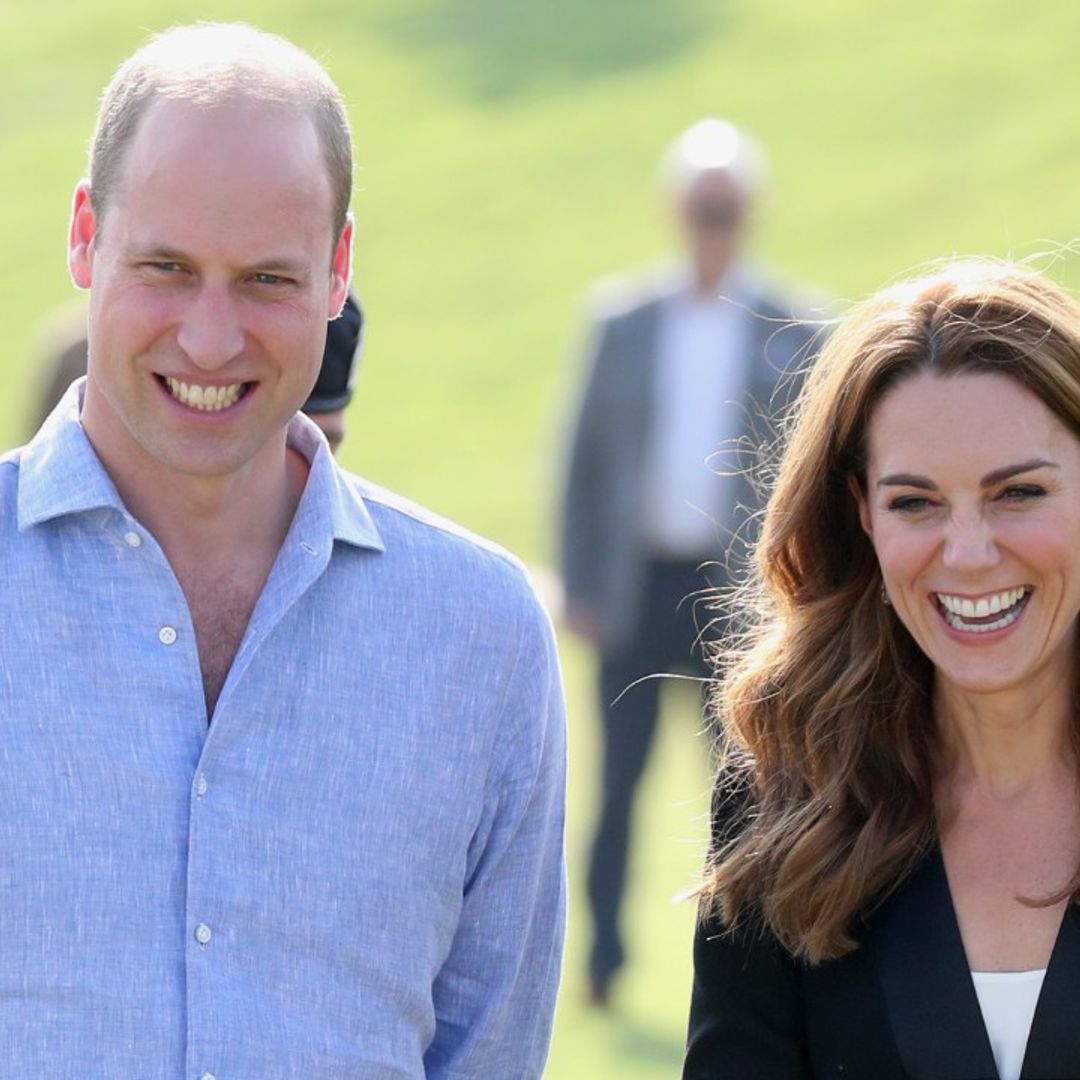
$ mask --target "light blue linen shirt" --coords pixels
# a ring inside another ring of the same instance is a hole
[[[313,424],[298,415],[288,437],[312,465],[291,529],[265,585],[208,726],[194,633],[184,595],[154,537],[126,511],[79,424],[77,383],[29,445],[0,458],[0,1052],[5,1080],[460,1078],[511,1080],[542,1074],[561,956],[565,895],[562,856],[565,731],[552,630],[516,561],[495,548],[339,470]]]

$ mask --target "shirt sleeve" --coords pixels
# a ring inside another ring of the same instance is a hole
[[[433,987],[437,1031],[425,1057],[426,1075],[433,1080],[530,1080],[541,1076],[548,1051],[563,948],[566,900],[563,842],[565,786],[565,713],[554,636],[547,618],[534,600],[522,634],[496,734],[499,758],[483,822],[471,846],[459,925],[449,955]]]

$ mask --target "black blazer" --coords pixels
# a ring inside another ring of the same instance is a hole
[[[717,924],[699,924],[695,939],[695,972],[684,1080],[902,1080],[997,1080],[997,1073],[962,944],[940,851],[935,848],[910,877],[871,915],[859,934],[860,947],[841,959],[811,966],[795,960],[769,935],[749,929],[732,936],[719,934]],[[1022,1080],[1078,1080],[1080,1076],[1080,910],[1071,903],[1064,915],[1035,1012],[1022,1071]]]

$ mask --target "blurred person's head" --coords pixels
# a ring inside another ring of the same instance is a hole
[[[344,412],[352,397],[363,332],[363,312],[354,295],[350,292],[339,317],[329,322],[325,349],[321,369],[313,391],[303,406],[303,410],[322,430],[333,452],[337,452],[346,435]]]
[[[72,382],[86,374],[87,364],[86,315],[85,305],[80,302],[64,305],[49,314],[42,323],[33,356],[34,360],[33,382],[34,394],[27,421],[26,438],[32,437],[56,406]]]
[[[123,181],[126,155],[148,107],[158,100],[184,101],[207,110],[244,101],[254,101],[295,111],[298,107],[309,116],[316,130],[331,191],[333,238],[339,237],[345,226],[351,196],[353,159],[350,129],[341,94],[321,64],[286,39],[242,24],[201,23],[172,29],[154,37],[120,66],[104,91],[91,144],[89,181],[93,208],[100,226]]]
[[[672,199],[699,288],[703,291],[711,290],[725,273],[741,249],[748,217],[763,181],[764,163],[762,153],[754,141],[727,120],[708,118],[699,121],[682,133],[669,147],[663,159],[663,174]]]

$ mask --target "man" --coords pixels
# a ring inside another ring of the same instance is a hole
[[[701,600],[704,590],[732,582],[725,554],[756,501],[745,456],[768,430],[761,415],[788,386],[781,378],[803,355],[810,332],[791,322],[792,301],[770,291],[740,252],[762,169],[757,148],[728,122],[703,119],[680,136],[665,158],[666,178],[686,246],[678,267],[608,293],[596,318],[568,456],[561,529],[561,555],[566,623],[599,652],[599,702],[603,723],[602,800],[591,852],[587,886],[593,930],[588,972],[592,1001],[604,1005],[625,954],[618,923],[625,882],[633,798],[652,744],[659,703],[659,673],[678,670],[706,677],[702,645],[722,630]]]
[[[71,275],[90,294],[88,380],[74,386],[32,442],[0,462],[4,552],[0,616],[3,813],[0,817],[0,910],[6,937],[0,975],[0,1039],[9,1073],[50,1077],[303,1078],[539,1077],[546,1052],[562,937],[563,716],[552,634],[518,564],[500,551],[337,469],[323,439],[298,409],[314,385],[328,324],[345,302],[350,266],[351,145],[340,96],[322,67],[287,42],[242,26],[204,25],[167,32],[126,61],[106,90],[92,147],[90,178],[76,189],[68,250]]]

